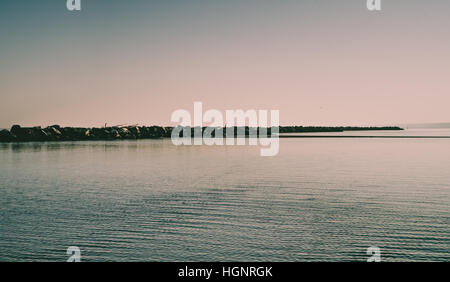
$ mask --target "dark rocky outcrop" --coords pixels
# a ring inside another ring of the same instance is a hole
[[[109,140],[132,139],[154,139],[170,137],[172,127],[165,128],[160,126],[139,126],[117,127],[89,128],[65,127],[61,127],[58,125],[49,126],[43,129],[39,126],[35,127],[22,127],[19,125],[13,125],[10,131],[6,130],[0,131],[0,142],[11,142],[54,141],[66,141],[89,140]]]
[[[43,129],[39,126],[33,127],[22,127],[19,125],[13,125],[10,131],[6,130],[0,130],[0,142],[17,142],[50,141],[67,141],[90,140],[150,139],[170,138],[174,127],[148,126],[136,126],[92,128],[62,127],[55,125],[49,126]],[[313,127],[291,126],[283,126],[278,128],[280,133],[320,132],[334,132],[364,130],[403,130],[402,128],[396,127]],[[271,135],[271,128],[264,128],[234,127],[231,134],[235,137],[248,137],[253,130],[257,130],[258,135]],[[191,136],[194,136],[195,131],[204,131],[207,127],[199,128],[192,128],[188,127],[187,130],[191,132]],[[227,128],[222,128],[224,136],[227,137]],[[182,130],[179,137],[184,135]],[[212,136],[214,138],[214,130]]]
[[[11,142],[15,140],[15,136],[13,134],[12,135],[10,131],[6,130],[1,130],[0,133],[0,142]]]

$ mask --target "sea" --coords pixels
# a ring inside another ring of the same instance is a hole
[[[110,261],[288,261],[340,261],[363,262],[369,258],[367,251],[370,247],[379,248],[381,261],[450,261],[450,138],[308,138],[280,138],[280,153],[273,157],[260,157],[260,146],[174,146],[170,139],[150,140],[8,143],[0,144],[0,261],[50,261],[63,262],[68,259],[67,249],[72,246],[79,248],[81,261],[91,262]],[[411,128],[404,131],[324,133],[318,135],[419,136],[450,136],[449,128]]]

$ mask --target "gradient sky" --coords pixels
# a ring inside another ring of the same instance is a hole
[[[0,9],[0,127],[9,128],[13,123],[25,126],[59,124],[63,126],[94,126],[122,124],[169,125],[171,113],[178,108],[192,110],[194,101],[202,101],[205,109],[280,109],[281,125],[375,125],[449,121],[450,91],[450,2],[439,0],[383,0],[383,12],[368,12],[365,0],[279,0],[163,0],[155,1],[133,0],[82,0],[82,12],[67,12],[65,0],[3,0]]]

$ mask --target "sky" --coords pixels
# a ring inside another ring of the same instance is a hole
[[[193,110],[193,102],[202,101],[204,110],[279,109],[281,125],[392,125],[408,123],[449,122],[450,88],[450,2],[439,0],[382,0],[382,11],[372,12],[367,10],[365,0],[161,0],[155,1],[133,0],[81,0],[82,10],[71,12],[66,9],[66,0],[2,0],[0,12],[0,128],[8,128],[15,123],[25,126],[96,126],[125,124],[158,125],[171,125],[170,118],[173,111],[180,109]]]

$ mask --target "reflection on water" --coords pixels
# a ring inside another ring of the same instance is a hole
[[[450,215],[450,139],[281,139],[279,156],[268,158],[260,157],[258,146],[198,146],[176,147],[168,140],[113,141],[0,144],[0,261],[65,261],[67,246],[80,246],[83,261],[313,261],[365,261],[367,246],[380,246],[383,261],[449,261],[450,233],[449,223]]]

